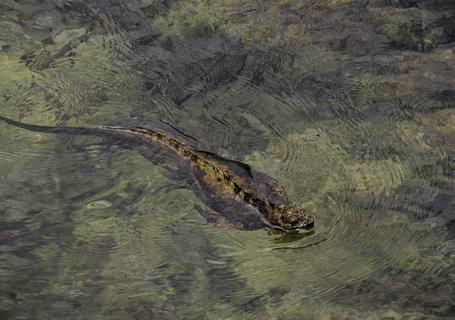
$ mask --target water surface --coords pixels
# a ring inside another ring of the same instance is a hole
[[[248,164],[282,182],[293,202],[307,208],[316,218],[314,233],[305,237],[287,237],[269,230],[245,231],[209,224],[194,207],[204,206],[189,188],[187,179],[147,160],[141,153],[95,137],[65,137],[29,132],[0,123],[0,317],[11,319],[455,319],[455,1],[367,1],[327,0],[233,1],[73,0],[23,1],[3,0],[0,6],[0,114],[28,123],[48,125],[111,125],[152,127],[178,135],[173,127],[195,138],[199,147]]]

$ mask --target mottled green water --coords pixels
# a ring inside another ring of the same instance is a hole
[[[170,174],[164,167],[152,163],[136,152],[94,137],[66,137],[28,132],[0,122],[0,319],[455,319],[455,1],[341,0],[212,1],[120,0],[2,0],[0,4],[0,114],[29,123],[53,125],[106,125],[141,126],[173,131],[164,121],[196,138],[200,147],[245,162],[281,181],[293,201],[311,211],[317,221],[314,234],[301,238],[290,238],[265,230],[247,232],[208,223],[194,207],[203,205],[190,188],[186,178]]]

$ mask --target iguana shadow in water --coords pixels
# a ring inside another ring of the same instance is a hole
[[[301,208],[295,206],[290,203],[283,187],[276,180],[265,174],[257,171],[244,163],[224,158],[216,154],[207,151],[199,150],[190,144],[163,132],[139,127],[126,128],[120,127],[57,127],[26,124],[0,116],[0,120],[17,127],[32,131],[68,135],[90,135],[113,139],[117,143],[131,149],[135,149],[147,159],[175,173],[186,174],[191,181],[190,185],[196,194],[213,212],[199,209],[200,213],[209,221],[221,225],[227,225],[244,230],[253,230],[268,227],[286,232],[312,228],[315,220]]]

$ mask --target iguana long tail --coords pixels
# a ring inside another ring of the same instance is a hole
[[[28,124],[20,122],[1,116],[0,115],[0,120],[1,120],[11,125],[31,131],[38,132],[52,133],[57,134],[80,135],[105,135],[109,133],[121,131],[121,128],[109,127],[84,127],[46,126]]]

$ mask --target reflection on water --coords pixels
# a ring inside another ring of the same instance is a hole
[[[455,115],[454,111],[455,7],[453,1],[242,1],[166,1],[80,0],[24,1],[4,0],[0,5],[0,114],[26,122],[40,124],[145,126],[175,133],[177,129],[195,138],[199,147],[244,162],[278,179],[287,189],[292,201],[307,208],[316,219],[314,233],[286,235],[267,230],[247,232],[208,223],[194,207],[203,205],[192,192],[184,178],[148,161],[136,152],[94,137],[63,137],[25,131],[0,123],[0,314],[2,319],[351,319],[449,319],[455,315]]]

